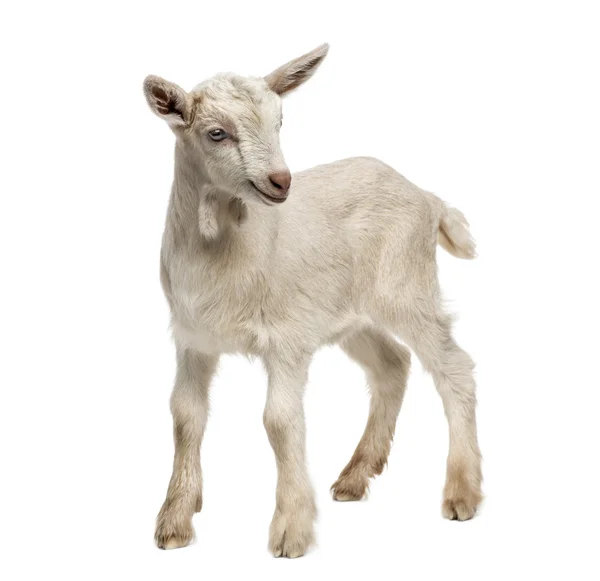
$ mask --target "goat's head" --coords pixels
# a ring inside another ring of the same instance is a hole
[[[194,162],[199,164],[212,184],[218,189],[249,201],[259,199],[268,204],[283,202],[287,197],[291,182],[291,175],[285,163],[279,142],[279,133],[282,121],[281,97],[292,91],[311,77],[327,54],[328,45],[324,44],[312,51],[280,67],[265,77],[243,77],[232,74],[220,74],[198,85],[189,94],[177,85],[155,76],[145,78],[144,91],[148,102],[154,113],[166,120]]]

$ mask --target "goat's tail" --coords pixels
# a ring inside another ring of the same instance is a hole
[[[462,212],[455,208],[449,206],[436,196],[429,194],[431,202],[440,209],[440,217],[438,231],[438,243],[448,252],[457,258],[468,259],[472,259],[476,257],[476,246],[469,229],[469,224]]]
[[[438,243],[448,252],[458,258],[467,259],[472,259],[476,257],[476,246],[469,229],[469,224],[462,212],[455,208],[444,205],[444,211],[440,219],[438,234]]]

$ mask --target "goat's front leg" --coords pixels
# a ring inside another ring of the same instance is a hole
[[[265,361],[269,377],[268,393],[264,416],[264,424],[272,447],[276,457],[278,477],[275,512],[271,523],[269,546],[275,557],[280,556],[294,558],[304,554],[314,538],[313,528],[316,515],[314,495],[307,472],[305,458],[305,427],[303,403],[303,396],[310,357],[306,357],[292,363],[277,357],[270,357]]]
[[[173,471],[165,501],[157,518],[155,538],[156,544],[163,549],[171,549],[186,546],[193,539],[192,517],[195,512],[200,512],[202,505],[202,481],[199,451],[208,415],[208,392],[209,384],[217,365],[218,357],[187,350],[178,350],[176,380],[171,398],[175,451]]]

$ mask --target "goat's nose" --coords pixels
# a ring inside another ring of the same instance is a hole
[[[278,171],[270,174],[269,179],[272,185],[277,191],[278,196],[286,196],[291,184],[291,175],[288,169],[282,171]]]

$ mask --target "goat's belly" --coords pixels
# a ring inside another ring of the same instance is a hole
[[[368,317],[358,314],[351,309],[334,313],[312,308],[315,305],[305,305],[303,311],[305,316],[296,315],[292,318],[279,317],[274,321],[264,314],[270,310],[258,306],[243,313],[236,311],[233,304],[223,304],[221,309],[213,307],[209,312],[195,296],[178,293],[172,312],[172,332],[177,345],[183,349],[190,349],[209,354],[241,354],[253,356],[265,356],[273,346],[289,345],[296,341],[300,350],[315,350],[325,344],[336,342],[350,330],[373,323]],[[217,301],[211,301],[212,306]]]

